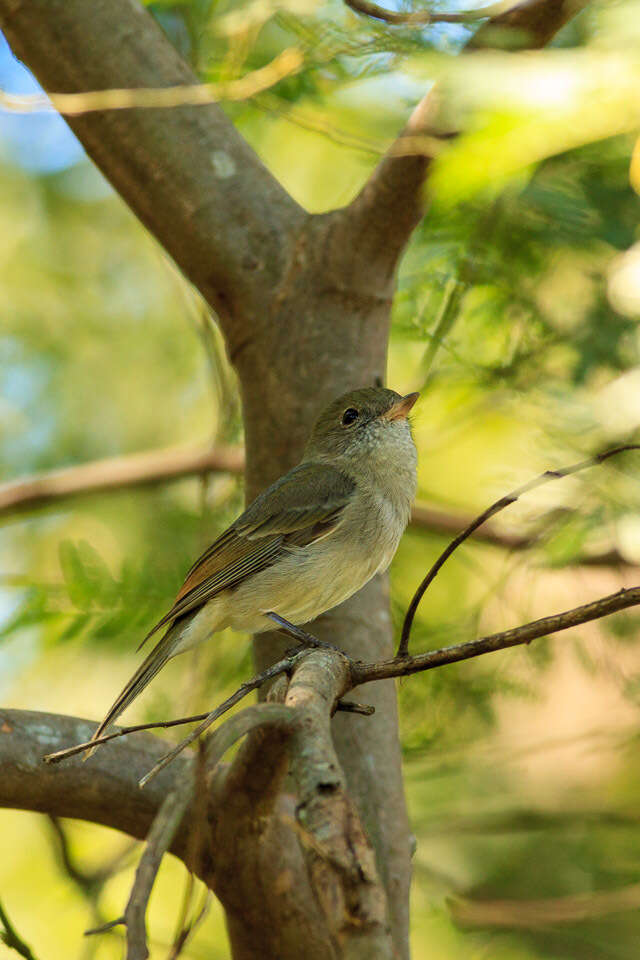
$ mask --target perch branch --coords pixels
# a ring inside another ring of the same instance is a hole
[[[181,752],[211,726],[211,724],[251,692],[263,685],[266,681],[286,672],[290,672],[303,655],[304,651],[296,651],[280,660],[241,685],[232,695],[211,712],[170,721],[162,721],[122,728],[117,731],[93,740],[87,739],[70,747],[44,755],[43,760],[49,764],[56,764],[75,755],[91,750],[107,742],[133,733],[158,727],[170,727],[197,721],[201,721],[196,729],[178,745],[160,758],[151,771],[140,780],[139,786],[142,787]]]
[[[291,679],[285,702],[301,719],[294,731],[291,743],[291,771],[297,790],[297,819],[312,888],[324,914],[338,956],[391,958],[393,954],[388,928],[385,893],[377,874],[374,853],[364,832],[354,805],[346,790],[346,783],[332,742],[330,719],[333,704],[351,687],[349,660],[332,650],[321,649],[310,651],[299,664]]]
[[[640,604],[640,587],[632,587],[558,614],[539,619],[509,630],[493,634],[468,642],[413,656],[406,655],[375,663],[353,663],[352,670],[354,685],[392,677],[405,676],[510,647],[529,643],[534,639],[594,620],[599,619],[621,610]]]
[[[48,763],[57,763],[62,760],[89,750],[108,742],[133,733],[158,729],[165,729],[200,721],[207,720],[211,716],[209,712],[171,720],[147,722],[147,723],[121,727],[111,733],[104,735],[97,739],[81,743],[74,746],[43,757],[44,761]],[[348,712],[370,717],[376,712],[374,707],[356,702],[339,700],[336,706],[336,711]]]
[[[517,501],[520,497],[552,480],[561,479],[590,467],[601,464],[612,457],[631,450],[640,450],[640,445],[628,444],[604,452],[579,462],[558,470],[549,470],[497,500],[477,517],[462,531],[454,538],[432,566],[416,591],[407,611],[403,624],[400,642],[397,653],[398,658],[407,656],[410,633],[417,609],[426,591],[446,561],[461,544],[473,534],[475,530],[496,514]]]
[[[355,944],[349,955],[391,957],[383,889],[376,874],[374,857],[345,787],[343,775],[332,747],[329,720],[334,705],[354,686],[382,679],[404,676],[532,640],[640,604],[640,587],[634,587],[576,608],[470,642],[420,655],[371,663],[355,662],[331,649],[305,650],[286,661],[286,669],[293,672],[284,704],[261,704],[235,714],[207,740],[206,758],[209,769],[237,739],[265,725],[288,734],[292,773],[298,792],[298,828],[313,890],[335,943]],[[148,894],[162,853],[174,840],[171,848],[189,862],[188,828],[183,815],[192,798],[191,764],[184,765],[159,789],[162,775],[142,794],[136,784],[141,761],[147,763],[151,745],[156,755],[163,746],[139,735],[130,742],[138,746],[138,753],[121,742],[99,752],[90,767],[72,760],[51,778],[40,762],[43,746],[93,726],[77,720],[5,710],[0,715],[0,803],[67,816],[78,816],[118,827],[140,837],[154,819],[148,851],[139,868],[139,877],[126,915],[130,937],[130,960],[146,957],[144,915]],[[135,825],[127,809],[137,806]],[[171,792],[177,783],[183,785],[175,796]]]
[[[273,664],[250,680],[240,686],[238,690],[208,715],[194,730],[175,747],[164,755],[145,776],[140,779],[139,786],[142,788],[154,777],[178,756],[184,749],[196,740],[221,716],[252,691],[262,686],[266,681],[285,673],[289,673],[306,654],[306,650],[295,654],[287,656]],[[240,716],[247,715],[247,721],[250,725],[245,732],[259,724],[250,722],[257,708],[254,707],[244,711]],[[276,707],[276,704],[265,704],[264,707]],[[228,730],[236,730],[231,725]]]

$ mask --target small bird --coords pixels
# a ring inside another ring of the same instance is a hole
[[[304,450],[302,461],[260,494],[193,564],[169,612],[154,626],[142,644],[163,627],[169,627],[115,701],[91,739],[101,737],[168,661],[226,627],[253,633],[274,629],[274,624],[295,629],[349,598],[376,574],[388,568],[409,518],[412,500],[415,494],[417,454],[407,417],[419,394],[403,396],[389,389],[375,387],[350,391],[332,402],[319,416]]]

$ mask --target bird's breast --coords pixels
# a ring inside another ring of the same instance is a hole
[[[229,604],[229,624],[235,628],[255,632],[272,628],[273,624],[263,614],[271,610],[295,624],[307,623],[352,596],[376,574],[387,568],[396,550],[408,518],[409,500],[397,502],[376,490],[359,489],[345,509],[338,525],[331,533],[303,547],[295,546],[289,548],[269,567],[255,574],[234,589]]]

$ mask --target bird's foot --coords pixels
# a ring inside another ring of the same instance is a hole
[[[268,611],[265,615],[271,619],[286,633],[298,641],[300,645],[311,648],[328,649],[343,654],[337,647],[310,634],[298,626],[291,623],[284,618],[272,611]]]

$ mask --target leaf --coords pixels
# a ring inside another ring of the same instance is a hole
[[[84,610],[88,610],[93,598],[93,590],[91,582],[87,577],[76,546],[70,540],[63,540],[59,546],[59,559],[63,577],[71,602],[77,607]]]

